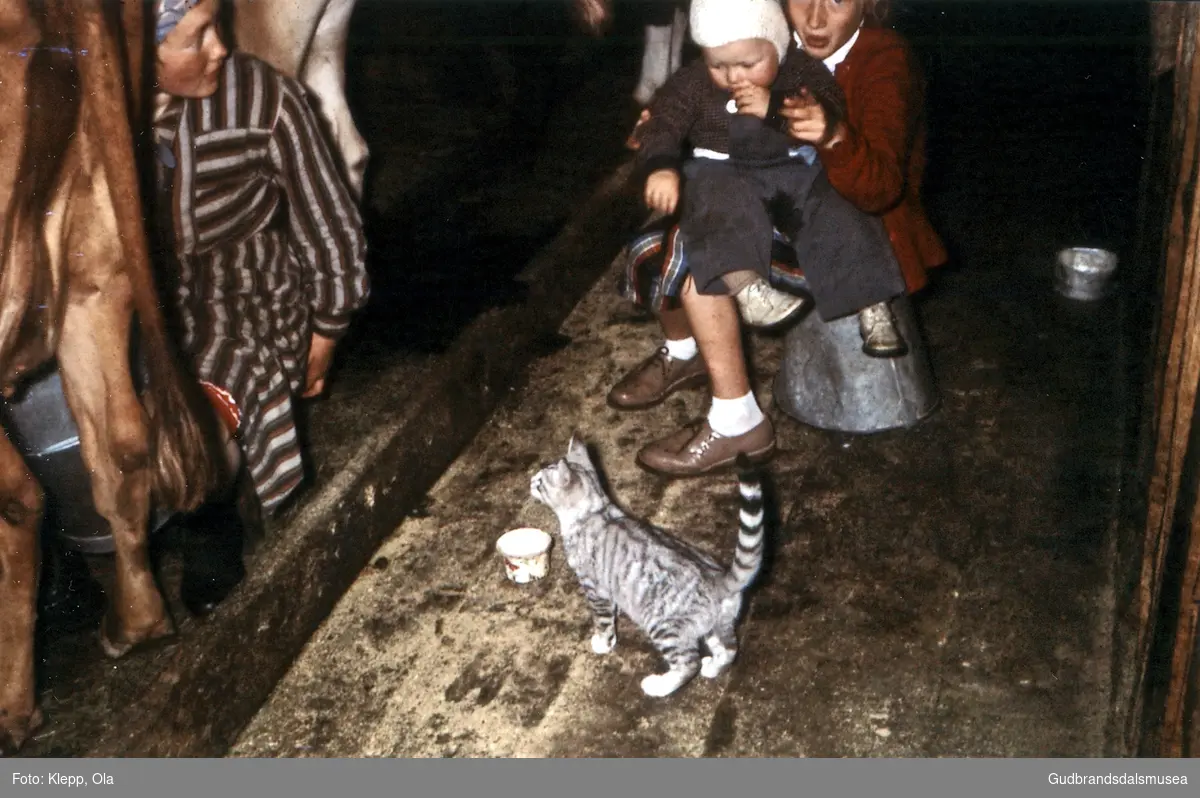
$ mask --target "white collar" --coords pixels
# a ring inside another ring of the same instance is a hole
[[[853,46],[857,40],[861,31],[862,22],[859,27],[847,42],[835,52],[822,61],[832,73],[840,63],[844,61]],[[804,49],[802,40],[798,33],[793,32],[793,38],[799,48]]]

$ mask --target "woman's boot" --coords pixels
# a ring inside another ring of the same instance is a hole
[[[195,616],[206,616],[212,613],[245,578],[243,550],[246,529],[233,496],[220,500],[211,502],[181,521],[181,548],[183,563],[181,598],[186,609]]]

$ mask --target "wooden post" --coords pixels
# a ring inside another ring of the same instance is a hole
[[[1169,164],[1174,165],[1168,195],[1171,199],[1161,281],[1162,308],[1158,332],[1154,383],[1156,404],[1154,420],[1155,446],[1150,482],[1140,585],[1138,651],[1140,663],[1147,663],[1160,620],[1164,574],[1173,533],[1186,535],[1179,611],[1174,620],[1174,643],[1168,686],[1158,738],[1159,756],[1180,756],[1184,748],[1184,720],[1197,623],[1197,577],[1200,570],[1200,535],[1191,534],[1200,522],[1200,503],[1191,498],[1200,494],[1181,485],[1190,443],[1200,377],[1200,192],[1200,59],[1195,58],[1200,36],[1200,6],[1188,3],[1159,4],[1155,27],[1156,37],[1176,30],[1174,107]],[[1156,56],[1170,51],[1162,39],[1156,42]],[[1144,669],[1139,678],[1138,696],[1144,693]],[[1181,494],[1193,502],[1193,506],[1180,506]],[[1162,58],[1157,56],[1151,70],[1161,67]]]
[[[1190,3],[1182,0],[1157,0],[1150,3],[1150,24],[1152,40],[1152,49],[1150,64],[1151,77],[1158,77],[1176,66],[1176,62],[1180,23],[1185,9]]]

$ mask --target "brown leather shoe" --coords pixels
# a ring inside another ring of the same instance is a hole
[[[714,432],[706,420],[693,422],[670,436],[647,445],[637,454],[637,462],[644,468],[663,475],[678,477],[700,476],[733,465],[739,453],[744,452],[754,462],[766,461],[774,452],[775,440],[773,426],[769,418],[764,418],[763,422],[743,435],[726,438]]]
[[[616,409],[625,410],[645,409],[659,404],[677,390],[701,387],[708,383],[708,376],[702,356],[698,354],[690,360],[677,360],[669,357],[665,345],[628,373],[610,390],[607,400],[609,405]]]

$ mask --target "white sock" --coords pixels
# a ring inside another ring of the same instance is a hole
[[[668,351],[668,356],[676,360],[692,360],[698,353],[698,347],[694,337],[689,337],[685,339],[677,340],[666,339],[665,344]]]
[[[742,435],[757,427],[764,420],[764,416],[752,392],[736,399],[720,399],[713,396],[708,418],[709,424],[713,431],[724,437],[734,437]]]

